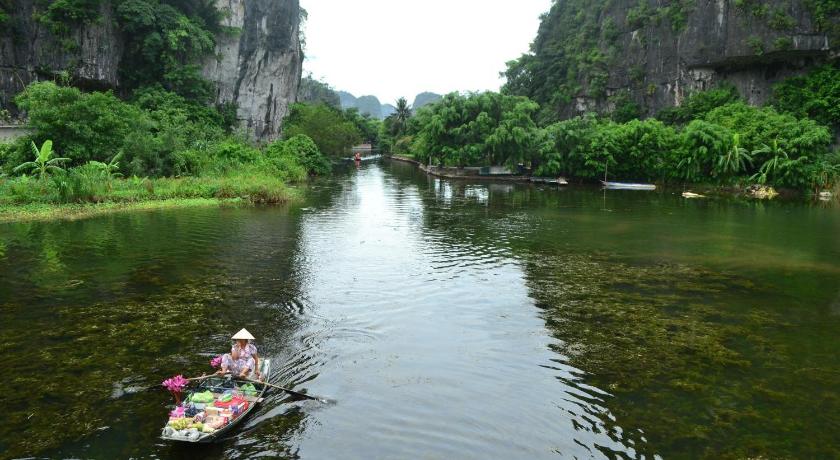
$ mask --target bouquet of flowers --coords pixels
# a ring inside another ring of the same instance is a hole
[[[213,368],[217,368],[221,366],[222,361],[222,357],[223,356],[219,355],[210,360],[210,364]]]
[[[181,375],[177,375],[173,377],[165,380],[161,383],[175,398],[176,404],[180,404],[181,396],[183,389],[188,385],[188,380]]]

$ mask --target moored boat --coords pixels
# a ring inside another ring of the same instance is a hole
[[[563,177],[539,177],[531,176],[529,179],[530,182],[535,183],[542,183],[558,185],[568,185],[568,181]]]
[[[613,182],[601,181],[602,185],[607,189],[626,190],[656,190],[656,185],[652,184],[630,183]]]
[[[193,443],[207,443],[215,441],[231,431],[244,420],[253,409],[261,402],[269,386],[259,381],[233,377],[229,376],[212,376],[200,382],[170,414],[170,419],[162,430],[161,438],[165,440]],[[262,378],[267,379],[270,374],[271,366],[270,359],[260,360]]]

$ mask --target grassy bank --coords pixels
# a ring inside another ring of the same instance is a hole
[[[262,204],[282,204],[294,199],[298,195],[281,178],[257,171],[239,171],[225,176],[211,177],[103,179],[99,176],[87,177],[82,174],[67,174],[44,179],[21,177],[0,180],[0,222],[28,220],[78,219],[119,211],[163,209],[203,206]]]
[[[191,207],[204,207],[234,205],[239,205],[245,203],[240,199],[194,198],[174,198],[170,199],[126,203],[122,202],[110,202],[94,204],[46,204],[10,205],[0,205],[0,223],[34,221],[67,220],[84,219],[118,212],[175,209]]]

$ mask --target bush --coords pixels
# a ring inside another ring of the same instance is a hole
[[[694,120],[681,132],[679,142],[680,146],[676,153],[674,160],[669,166],[672,178],[685,180],[689,182],[706,181],[712,178],[715,161],[733,147],[733,135],[727,128],[701,120]]]
[[[299,134],[285,141],[276,141],[268,145],[265,151],[267,157],[273,160],[282,158],[286,156],[291,156],[311,175],[324,175],[330,172],[332,168],[331,162],[322,154],[313,140],[305,135]]]
[[[26,137],[17,139],[8,143],[0,143],[0,178],[4,175],[12,175],[15,167],[31,159],[32,152],[30,146],[30,141]]]
[[[539,176],[553,176],[564,174],[576,177],[591,179],[596,178],[599,171],[603,171],[603,162],[599,160],[593,161],[591,149],[589,148],[590,142],[602,122],[593,115],[583,116],[555,123],[545,128],[546,141],[543,145],[538,166],[534,173]]]
[[[361,133],[354,123],[345,119],[344,115],[338,110],[323,104],[310,105],[306,104],[294,104],[290,114],[283,122],[283,135],[286,140],[302,134],[307,136],[314,141],[321,153],[329,157],[336,158],[349,154],[349,148],[362,141]]]
[[[779,146],[792,157],[823,155],[827,152],[832,139],[830,131],[825,127],[812,120],[805,118],[799,119],[789,114],[781,114],[771,107],[757,108],[741,102],[737,102],[718,107],[707,114],[706,121],[719,125],[741,135],[742,146],[750,151],[758,150],[765,145],[771,145],[774,141],[778,141]],[[757,158],[758,161],[763,161],[767,158]]]
[[[736,102],[740,100],[740,96],[735,87],[731,86],[723,86],[723,87],[695,93],[689,96],[681,105],[664,109],[657,114],[656,118],[670,124],[685,124],[695,119],[703,118],[709,112],[718,107],[731,103]]]
[[[515,164],[530,160],[538,155],[542,134],[532,118],[540,107],[525,97],[504,95],[492,92],[465,95],[450,93],[438,102],[419,110],[410,123],[409,134],[425,143],[424,151],[415,151],[415,157],[425,163],[432,154],[440,161],[448,165],[467,166]]]
[[[821,123],[831,126],[836,130],[840,131],[840,64],[831,65],[829,64],[816,69],[807,75],[790,78],[775,86],[773,90],[773,105],[780,111],[792,114],[798,117],[809,117]]]
[[[146,114],[138,108],[121,101],[110,92],[84,93],[75,88],[58,86],[51,82],[38,82],[30,85],[15,98],[16,104],[28,114],[30,127],[35,131],[31,137],[39,145],[48,139],[53,139],[59,151],[76,165],[82,164],[90,160],[105,161],[119,152],[125,145],[127,138],[132,135],[147,137],[152,126],[151,121]]]

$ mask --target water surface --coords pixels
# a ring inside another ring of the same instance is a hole
[[[840,209],[800,203],[762,203],[727,200],[684,201],[678,194],[567,189],[498,183],[452,182],[426,177],[404,163],[381,163],[345,171],[309,187],[304,202],[285,208],[203,209],[125,213],[76,222],[0,224],[0,346],[9,378],[0,400],[7,416],[0,428],[0,457],[149,458],[296,458],[725,458],[764,457],[838,458],[840,387]],[[229,346],[228,336],[243,326],[257,336],[260,353],[276,362],[273,381],[337,400],[328,406],[272,394],[235,435],[213,446],[174,446],[157,439],[170,397],[162,391],[136,391],[179,372],[195,376],[209,369],[208,360]]]

